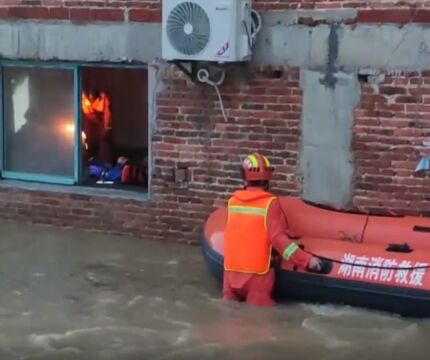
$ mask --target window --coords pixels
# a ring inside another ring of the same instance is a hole
[[[1,65],[2,81],[2,91],[0,101],[2,111],[1,124],[3,142],[2,146],[1,169],[2,178],[7,178],[52,183],[90,186],[95,187],[127,188],[142,191],[147,189],[148,159],[148,86],[147,70],[143,68],[123,68],[119,67],[51,64],[6,63]]]
[[[148,110],[147,71],[132,69],[121,69],[86,67],[81,70],[82,92],[82,124],[84,140],[83,161],[84,167],[82,180],[85,184],[93,186],[123,187],[124,185],[137,188],[146,184],[147,180],[148,130]]]
[[[74,170],[74,128],[75,122],[73,109],[74,105],[74,84],[73,71],[62,69],[37,69],[26,67],[5,67],[3,73],[3,100],[4,116],[3,127],[4,131],[3,158],[3,170],[5,176],[28,179],[37,178],[59,182],[71,182],[75,179]]]

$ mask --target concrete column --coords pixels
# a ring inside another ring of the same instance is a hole
[[[353,112],[360,99],[360,88],[356,74],[340,72],[330,74],[314,71],[302,70],[300,80],[303,91],[303,104],[300,161],[300,168],[303,179],[303,198],[310,201],[339,208],[345,208],[349,206],[352,200],[352,193],[354,170],[353,157],[351,148],[353,119]]]

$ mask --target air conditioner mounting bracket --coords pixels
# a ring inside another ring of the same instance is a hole
[[[197,74],[198,66],[197,62],[193,61],[185,62],[177,60],[172,61],[172,63],[186,75],[193,83],[197,83]],[[188,62],[190,65],[190,69],[189,69],[183,64],[187,64]]]

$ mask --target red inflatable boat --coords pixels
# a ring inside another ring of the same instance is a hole
[[[283,262],[277,270],[277,274],[274,297],[281,301],[285,299],[318,302],[340,303],[398,313],[405,316],[430,317],[430,218],[378,216],[340,212],[308,204],[297,198],[283,197],[281,201],[289,226],[298,244],[305,250],[323,259],[323,268],[320,274],[299,269],[289,263]],[[202,251],[208,267],[221,284],[223,273],[223,233],[227,218],[227,208],[217,210],[210,215],[205,225],[202,240]]]

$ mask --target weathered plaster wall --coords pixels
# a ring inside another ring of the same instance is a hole
[[[104,61],[115,62],[134,61],[148,63],[161,54],[161,42],[154,40],[160,37],[160,24],[100,23],[78,24],[59,22],[45,22],[21,21],[19,22],[0,22],[0,58],[54,60],[99,62]]]
[[[303,108],[301,122],[301,135],[300,166],[302,174],[303,191],[302,195],[305,199],[313,202],[326,204],[335,207],[343,207],[351,205],[353,186],[354,167],[353,156],[351,151],[352,129],[354,121],[354,108],[358,105],[360,97],[360,88],[357,78],[354,74],[339,72],[333,75],[334,81],[332,85],[326,82],[324,73],[306,70],[302,70],[300,78],[301,87],[303,91]]]
[[[395,24],[375,25],[351,25],[321,24],[312,27],[296,24],[298,13],[285,12],[264,14],[264,26],[259,36],[254,55],[254,63],[261,64],[298,66],[310,69],[325,69],[329,60],[330,42],[336,41],[338,50],[334,65],[338,68],[347,71],[354,71],[360,68],[386,69],[391,68],[426,69],[430,66],[430,27],[418,24],[412,24],[401,26]],[[157,23],[92,23],[82,24],[58,22],[40,22],[34,21],[10,22],[0,21],[0,57],[28,59],[86,61],[108,61],[117,62],[126,61],[149,62],[161,56],[161,43],[153,40],[160,38],[161,25]],[[327,22],[337,22],[354,15],[354,12],[345,11],[315,12],[300,14],[317,18],[324,16]]]

